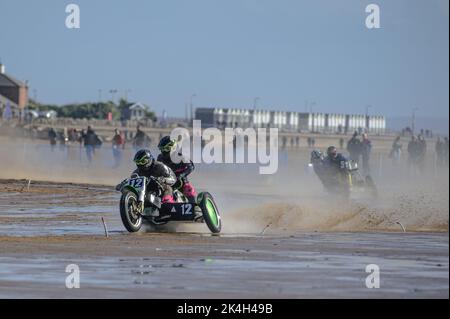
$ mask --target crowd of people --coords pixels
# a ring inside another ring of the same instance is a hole
[[[101,148],[104,142],[91,126],[88,126],[86,130],[78,130],[74,128],[64,129],[57,132],[54,128],[50,128],[48,132],[48,137],[52,152],[59,143],[60,149],[69,145],[78,143],[80,147],[84,147],[88,162],[91,163],[97,150]],[[113,159],[113,168],[120,166],[123,156],[123,152],[127,143],[130,143],[134,151],[147,148],[151,145],[152,140],[138,125],[135,132],[131,138],[127,138],[128,134],[116,128],[111,139],[111,143]],[[372,141],[369,138],[367,133],[361,133],[356,130],[346,144],[346,149],[348,152],[348,158],[358,164],[366,175],[370,174],[371,168]],[[427,148],[427,142],[423,135],[419,134],[418,136],[412,135],[406,149],[408,167],[414,172],[422,172],[425,168]],[[440,166],[448,165],[449,161],[449,146],[447,137],[444,138],[438,137],[435,144],[436,164]],[[400,134],[393,141],[389,157],[394,165],[399,165],[403,160],[403,146]],[[314,148],[316,143],[315,138],[309,136],[306,141],[308,146]],[[291,146],[299,146],[300,138],[298,137],[291,137]],[[341,150],[344,149],[345,140],[342,136],[338,141]],[[282,144],[283,150],[287,145],[288,139],[284,136],[282,139]]]
[[[419,172],[424,172],[426,164],[427,144],[426,138],[421,133],[417,136],[412,134],[406,150],[407,154],[407,161],[409,168],[412,173]],[[436,164],[441,167],[448,165],[448,154],[449,146],[447,137],[444,138],[438,137],[435,146],[435,154]],[[401,142],[401,136],[397,136],[394,141],[389,155],[395,165],[399,163],[402,157],[403,151],[403,146]]]
[[[372,143],[368,137],[367,133],[361,134],[361,140],[358,132],[354,132],[353,136],[347,141],[347,150],[349,154],[349,158],[357,163],[362,162],[362,169],[366,174],[370,173],[370,160],[372,148]],[[407,153],[407,162],[411,172],[423,172],[425,169],[427,150],[427,142],[425,137],[421,134],[417,135],[419,136],[411,135],[411,140],[408,142],[406,151]],[[436,164],[442,167],[448,165],[448,154],[449,146],[447,137],[443,138],[438,137],[435,146]],[[389,156],[395,166],[400,165],[403,155],[403,146],[401,141],[401,137],[399,134],[393,141]],[[342,138],[338,141],[342,150],[344,142]],[[428,133],[427,137],[431,138],[429,133]],[[425,132],[431,132],[428,130]]]
[[[447,166],[449,163],[449,141],[447,137],[446,137],[442,139],[439,136],[438,138],[435,145],[435,149],[437,161],[438,166]]]
[[[48,132],[48,138],[52,152],[54,151],[57,145],[63,150],[68,146],[75,144],[77,144],[85,149],[86,157],[89,163],[93,161],[96,151],[101,148],[104,143],[103,139],[99,136],[91,126],[88,126],[86,130],[78,130],[74,128],[69,129],[65,128],[57,132],[54,128],[50,128]],[[123,154],[127,140],[124,132],[116,128],[111,139],[112,154],[114,163],[113,168],[120,166],[122,160]],[[141,130],[140,126],[137,126],[136,131],[132,139],[130,139],[132,146],[135,151],[148,147],[151,143],[151,138]]]
[[[424,171],[426,158],[427,144],[425,138],[421,135],[418,136],[412,135],[411,139],[407,146],[408,158],[408,163],[412,171],[418,170],[422,172]]]
[[[347,146],[348,156],[338,152],[336,146],[328,146],[326,154],[315,148],[311,153],[310,165],[321,181],[326,190],[333,194],[340,194],[346,197],[350,194],[351,185],[355,185],[355,177],[356,175],[356,185],[366,185],[376,197],[377,189],[371,175],[370,168],[370,160],[372,148],[372,143],[367,134],[368,133],[360,133],[356,131],[348,141]],[[425,137],[421,133],[418,136],[412,135],[407,147],[407,160],[410,176],[423,176],[426,166],[426,161],[432,159],[431,153],[427,151],[427,142]],[[437,137],[435,147],[435,164],[434,169],[448,167],[448,156],[449,146],[447,137],[443,138]],[[402,156],[402,149],[401,136],[397,136],[393,142],[389,157],[392,160],[395,167],[399,164]],[[362,170],[354,176],[352,172],[357,171],[359,165],[355,166],[360,160],[362,163]],[[342,151],[344,143],[342,136],[338,141]],[[379,167],[381,168],[381,156]]]

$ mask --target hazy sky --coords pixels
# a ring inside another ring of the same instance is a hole
[[[419,114],[448,119],[449,91],[449,33],[448,0],[393,0],[387,1],[325,0],[166,0],[162,1],[50,0],[31,1],[17,0],[0,0],[0,59],[6,66],[6,71],[20,79],[29,81],[31,98],[35,88],[39,102],[55,103],[97,101],[99,88],[103,90],[103,99],[111,98],[110,89],[119,89],[117,97],[130,88],[129,98],[151,105],[160,114],[164,108],[172,115],[184,116],[185,104],[195,92],[194,106],[252,107],[254,97],[260,97],[259,107],[284,110],[305,111],[305,100],[316,101],[315,111],[363,114],[367,104],[374,106],[369,112],[391,116],[410,115],[412,107],[420,107]],[[367,29],[365,8],[368,3],[377,3],[381,9],[381,29]],[[68,3],[77,3],[81,10],[81,29],[67,29],[65,8]]]

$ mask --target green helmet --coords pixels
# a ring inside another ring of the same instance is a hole
[[[151,153],[150,150],[146,149],[140,149],[135,155],[133,160],[138,168],[146,168],[150,167],[153,163],[154,162],[154,158]]]
[[[169,153],[176,147],[176,143],[177,144],[175,139],[171,139],[170,136],[164,136],[160,141],[158,145],[158,149],[162,152],[160,153]]]

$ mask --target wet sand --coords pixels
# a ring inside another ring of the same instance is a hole
[[[56,298],[113,298],[294,298],[448,298],[448,236],[444,234],[343,233],[301,234],[286,236],[216,236],[192,234],[145,234],[133,235],[118,233],[109,238],[87,235],[73,235],[25,238],[1,238],[3,254],[0,258],[0,297],[7,298]],[[80,268],[80,289],[65,289],[65,267],[69,264],[77,264]],[[369,264],[378,264],[380,272],[380,289],[367,289],[365,285],[366,274],[365,267]]]
[[[109,185],[99,185],[41,182],[32,181],[29,188],[26,180],[0,180],[0,298],[246,298],[449,298],[449,240],[447,231],[420,231],[403,233],[399,227],[383,230],[367,227],[367,231],[320,231],[276,228],[266,232],[256,231],[238,232],[229,227],[219,236],[210,235],[205,224],[169,228],[166,232],[145,231],[134,234],[127,233],[121,224],[117,206],[119,195]],[[367,264],[377,264],[380,269],[380,289],[368,289],[365,284]],[[78,264],[80,272],[80,289],[66,289],[66,266],[70,264]],[[236,223],[236,215],[227,210],[222,212],[224,225]],[[265,189],[258,189],[240,201],[254,202]],[[105,218],[109,231],[109,237],[105,238],[101,217]],[[230,197],[238,195],[230,190]]]

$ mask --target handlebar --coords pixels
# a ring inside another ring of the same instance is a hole
[[[158,186],[158,188],[159,186],[162,190],[164,187],[157,178],[156,178],[152,176],[148,177],[148,179],[155,182]]]
[[[115,188],[117,191],[121,191],[122,188],[125,183],[130,179],[138,178],[142,177],[147,179],[148,180],[147,185],[149,181],[151,181],[155,182],[160,189],[163,189],[164,187],[158,179],[152,176],[148,177],[144,176],[140,176],[136,174],[134,174],[129,178],[127,178],[122,181],[118,184],[117,184]]]

